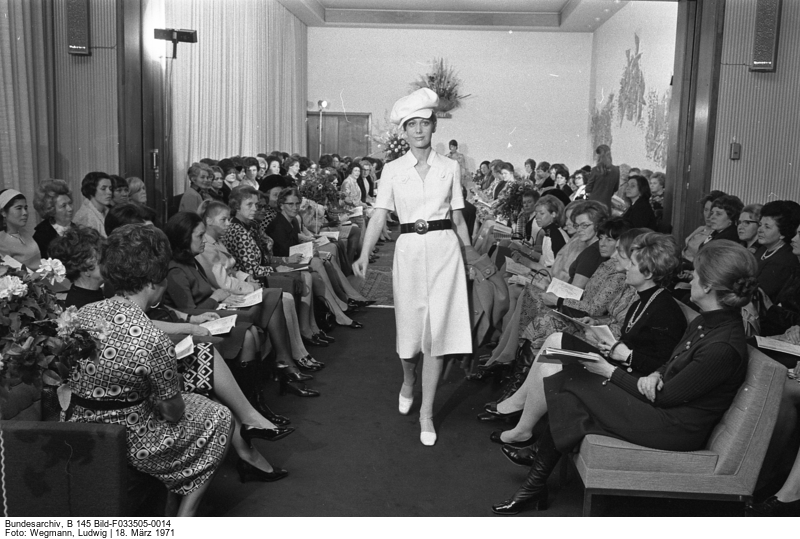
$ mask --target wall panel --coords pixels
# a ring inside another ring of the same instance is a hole
[[[72,56],[67,53],[67,24],[65,0],[54,0],[55,66],[56,126],[55,144],[56,148],[55,176],[71,182],[77,209],[80,205],[80,181],[87,172],[98,170],[117,174],[119,160],[118,151],[117,40],[116,2],[108,0],[89,0],[90,18],[91,56]]]
[[[774,73],[749,72],[748,65],[752,61],[756,4],[755,0],[727,0],[719,95],[712,187],[737,195],[746,203],[758,202],[786,198],[800,201],[800,183],[797,178],[800,167],[800,56],[797,51],[800,44],[800,2],[790,0],[783,2],[777,69]],[[740,161],[729,160],[730,145],[733,141],[742,144],[742,155]]]

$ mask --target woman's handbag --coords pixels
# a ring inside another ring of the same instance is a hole
[[[178,360],[178,370],[183,378],[183,390],[189,392],[207,396],[213,391],[213,377],[214,355],[213,344],[206,342],[196,342],[193,353],[183,358]]]
[[[321,330],[326,332],[330,331],[335,327],[336,323],[335,317],[327,305],[326,302],[318,297],[314,297],[314,311],[316,324]]]

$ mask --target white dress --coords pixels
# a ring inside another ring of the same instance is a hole
[[[435,356],[450,354],[467,354],[472,352],[472,340],[465,271],[461,251],[461,245],[454,229],[427,232],[423,235],[412,233],[401,234],[397,240],[393,268],[393,280],[397,333],[397,352],[401,359],[411,359],[421,352]],[[414,167],[417,161],[411,152],[385,165],[374,207],[396,212],[402,224],[413,223],[419,219],[432,221],[452,218],[451,211],[464,208],[459,163],[432,151],[427,161],[430,167],[424,182]]]

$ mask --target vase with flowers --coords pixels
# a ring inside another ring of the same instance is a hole
[[[0,407],[10,398],[9,388],[20,383],[28,384],[40,389],[49,387],[56,389],[60,407],[65,410],[69,404],[71,394],[66,381],[73,366],[78,360],[87,359],[98,361],[98,350],[108,331],[107,322],[99,321],[92,328],[81,327],[77,321],[77,310],[73,307],[63,310],[52,290],[52,285],[65,279],[65,268],[58,259],[44,259],[37,271],[0,265]]]

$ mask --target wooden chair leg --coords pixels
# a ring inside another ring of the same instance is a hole
[[[582,517],[592,517],[592,508],[593,494],[590,489],[585,489],[584,492],[583,510]]]

